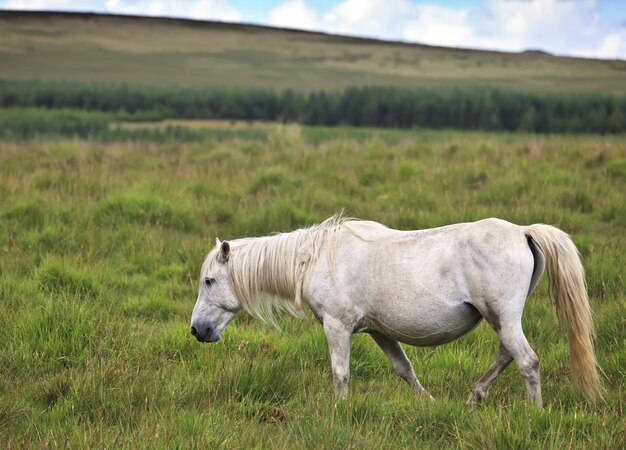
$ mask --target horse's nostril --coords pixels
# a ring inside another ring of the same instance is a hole
[[[196,328],[192,326],[191,329],[191,334],[196,337],[197,337],[198,333]]]

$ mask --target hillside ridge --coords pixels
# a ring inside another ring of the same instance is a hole
[[[289,88],[300,90],[336,90],[351,86],[369,85],[411,87],[490,86],[532,91],[575,91],[623,94],[626,61],[591,59],[556,55],[530,50],[514,52],[432,46],[424,44],[359,37],[243,23],[235,23],[176,18],[68,12],[16,11],[0,10],[0,79],[56,79],[83,81],[124,81],[151,84]]]
[[[234,22],[165,16],[146,16],[130,14],[103,13],[86,11],[81,12],[38,10],[6,10],[0,9],[0,16],[4,14],[16,17],[34,17],[49,18],[55,16],[81,18],[86,19],[99,17],[129,19],[141,21],[164,22],[177,22],[181,24],[191,26],[198,25],[202,26],[207,25],[226,28],[234,28],[243,31],[248,28],[253,29],[271,31],[300,33],[310,35],[315,35],[344,40],[348,42],[357,43],[361,42],[365,44],[371,43],[415,47],[420,47],[443,50],[514,55],[530,55],[573,60],[596,61],[611,61],[622,62],[622,59],[582,57],[556,54],[540,48],[530,48],[519,51],[509,51],[493,49],[484,49],[468,47],[453,47],[415,42],[327,32],[319,30],[306,30],[297,28],[283,27],[244,22]]]

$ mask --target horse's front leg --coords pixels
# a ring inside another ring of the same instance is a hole
[[[414,372],[412,365],[398,341],[397,341],[377,332],[370,332],[371,336],[387,356],[391,362],[397,374],[407,382],[420,395],[429,398],[432,402],[434,399],[422,386],[419,382]]]
[[[326,316],[323,321],[324,329],[329,347],[331,360],[332,372],[336,396],[340,399],[345,398],[348,391],[350,355],[350,342],[352,330],[347,327],[340,321],[332,317]]]

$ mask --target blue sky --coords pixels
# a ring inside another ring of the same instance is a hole
[[[560,55],[626,59],[626,0],[352,0],[180,0],[176,1],[150,0],[0,0],[0,9],[62,10],[177,17],[268,25],[446,46],[514,51],[529,49],[540,49]]]

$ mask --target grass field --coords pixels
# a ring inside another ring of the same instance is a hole
[[[510,53],[464,50],[361,39],[243,25],[192,21],[80,14],[26,13],[0,11],[0,79],[40,79],[82,81],[116,81],[158,85],[192,85],[196,86],[266,88],[305,90],[336,90],[351,86],[371,85],[405,87],[458,87],[479,86],[498,87],[537,92],[588,92],[625,95],[626,62],[563,58],[533,53]]]
[[[626,138],[622,136],[544,136],[431,131],[335,130],[265,125],[266,133],[254,139],[207,139],[197,142],[103,142],[68,139],[0,143],[0,440],[6,448],[74,447],[377,448],[625,448],[626,330],[624,265],[626,249]],[[188,331],[200,264],[216,236],[225,239],[292,229],[320,221],[344,207],[349,215],[376,220],[396,228],[413,229],[496,216],[519,223],[550,222],[573,234],[584,260],[597,331],[597,356],[605,374],[606,400],[595,405],[587,402],[568,384],[566,335],[558,327],[544,279],[527,304],[523,327],[540,358],[545,410],[527,407],[522,379],[514,365],[497,380],[485,405],[477,409],[464,406],[472,384],[492,362],[497,352],[497,337],[484,323],[462,340],[439,348],[406,348],[422,383],[438,401],[422,403],[396,375],[385,357],[366,334],[353,337],[352,376],[348,399],[335,405],[325,339],[321,327],[311,320],[281,319],[282,333],[241,314],[216,345],[200,345]]]

